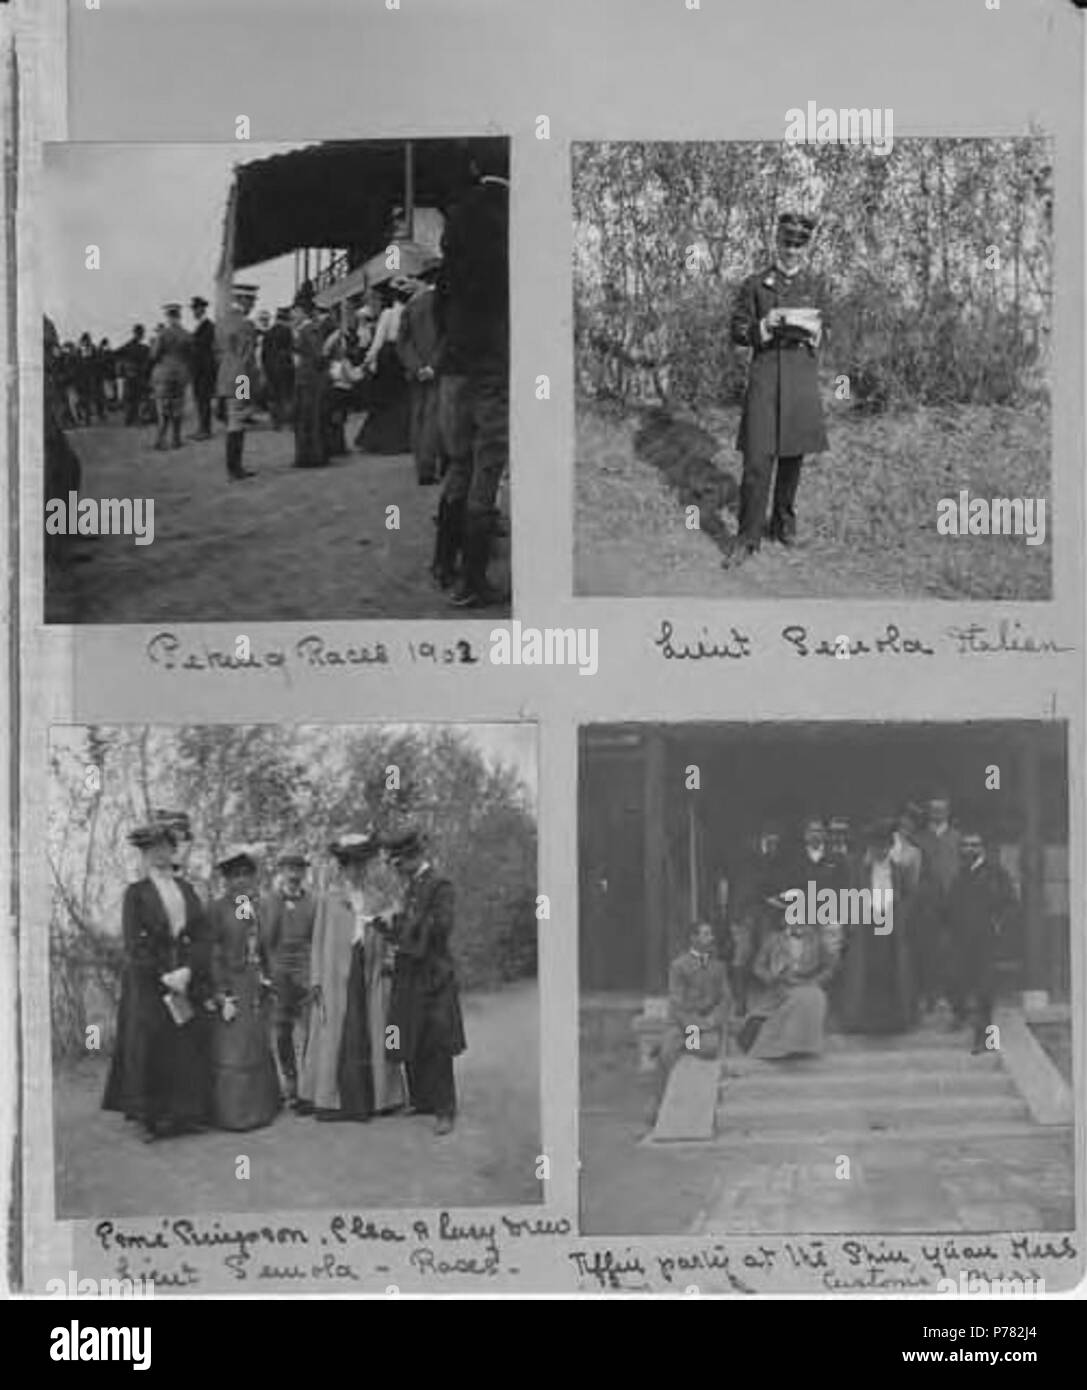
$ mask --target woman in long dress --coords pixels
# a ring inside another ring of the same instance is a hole
[[[826,988],[833,974],[836,961],[823,933],[816,926],[793,923],[782,925],[765,940],[753,963],[754,988],[750,1002],[750,1016],[763,1019],[749,1054],[755,1059],[776,1060],[799,1055],[819,1055],[823,1049],[823,1034],[826,1011]]]
[[[859,872],[858,887],[872,890],[873,900],[882,904],[883,923],[853,923],[847,929],[849,939],[841,974],[840,1007],[841,1026],[846,1032],[893,1033],[906,1031],[915,1020],[916,1008],[909,940],[909,898],[904,871],[894,859],[894,823],[882,822],[869,828],[865,853]]]
[[[212,1112],[215,1125],[226,1130],[249,1130],[271,1124],[279,1108],[280,1096],[271,1038],[271,987],[257,918],[256,895],[257,862],[252,853],[238,848],[216,865],[224,879],[224,894],[209,907],[212,940],[211,963],[218,1014],[212,1024]]]
[[[176,877],[171,866],[176,844],[169,826],[161,823],[137,828],[128,840],[144,852],[143,876],[126,889],[121,913],[125,955],[115,1046],[102,1106],[140,1123],[146,1142],[207,1127],[209,1103],[209,1078],[206,1005],[212,993],[208,925],[202,905],[190,885]]]
[[[368,1120],[374,1113],[394,1109],[404,1102],[400,1066],[386,1060],[385,1022],[391,983],[384,938],[375,923],[373,893],[368,884],[369,872],[382,847],[376,834],[355,834],[342,837],[329,848],[339,867],[338,881],[318,900],[311,959],[312,998],[309,1033],[299,1087],[300,1098],[319,1120]]]

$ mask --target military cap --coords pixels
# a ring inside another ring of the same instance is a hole
[[[807,245],[810,240],[816,225],[814,219],[794,212],[786,212],[781,214],[778,220],[778,236],[788,245],[800,247]]]
[[[199,308],[207,308],[209,302],[201,296],[197,295],[192,297],[190,300],[190,308],[194,309]]]
[[[234,845],[217,861],[216,867],[222,874],[227,875],[244,870],[255,872],[258,866],[259,852],[254,846],[244,845]]]
[[[181,302],[171,301],[163,304],[163,312],[170,316],[177,315],[181,315],[182,307]]]
[[[250,283],[234,282],[233,287],[234,294],[239,295],[256,296],[259,292],[259,288],[256,284]]]
[[[127,837],[130,844],[139,849],[143,850],[161,843],[176,844],[174,833],[169,825],[163,822],[152,822],[148,824],[134,828]]]
[[[827,824],[828,828],[832,830],[838,829],[843,830],[848,830],[851,826],[850,818],[843,815],[834,815],[829,818]]]
[[[823,817],[818,814],[805,815],[801,822],[801,829],[805,831],[811,828],[817,827],[822,830],[826,830],[826,823]]]
[[[370,831],[350,833],[338,836],[329,846],[329,852],[342,863],[364,860],[375,856],[383,849],[380,837]]]
[[[384,838],[383,845],[390,858],[394,863],[403,858],[410,857],[420,852],[423,847],[422,837],[417,829],[409,829]]]

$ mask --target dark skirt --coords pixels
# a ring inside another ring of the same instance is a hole
[[[337,1078],[341,1114],[352,1119],[367,1120],[375,1111],[371,1045],[369,1032],[364,949],[362,943],[356,942],[352,948],[347,990],[347,1001],[338,1059]]]
[[[382,455],[408,453],[411,448],[410,409],[410,390],[396,348],[387,344],[379,353],[376,373],[363,387],[362,404],[369,414],[355,441],[357,447],[364,452]]]
[[[207,1020],[198,1007],[190,1021],[177,1025],[166,1008],[158,985],[125,973],[118,1011],[116,1040],[102,1106],[148,1125],[167,1124],[182,1126],[207,1122],[209,1112],[209,1070]]]
[[[295,467],[324,467],[328,462],[328,454],[326,445],[325,388],[323,381],[296,379],[293,418],[295,437]]]
[[[214,1122],[219,1128],[237,1131],[249,1130],[270,1124],[279,1109],[279,1087],[271,1043],[269,996],[262,991],[256,968],[248,968],[231,978],[230,990],[236,998],[237,1012],[229,1024],[217,1016],[212,1023],[212,1110]]]

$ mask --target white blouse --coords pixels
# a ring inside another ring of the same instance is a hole
[[[149,876],[157,891],[170,923],[172,936],[177,937],[185,927],[187,915],[184,896],[172,872],[151,870]]]

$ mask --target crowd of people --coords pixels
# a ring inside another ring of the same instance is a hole
[[[694,923],[687,949],[672,963],[669,982],[670,1027],[661,1050],[666,1070],[686,1050],[701,1056],[768,1061],[821,1054],[826,1028],[861,1034],[899,1034],[940,1015],[954,1031],[971,1024],[972,1051],[985,1051],[1002,962],[1017,950],[1018,906],[1013,883],[976,823],[954,824],[949,797],[939,794],[922,807],[910,803],[896,816],[878,816],[855,834],[848,817],[810,818],[801,827],[800,843],[790,848],[778,824],[764,823],[743,864],[721,885],[722,921]],[[882,921],[843,920],[837,907],[810,920],[799,904],[814,902],[829,888],[834,903],[860,902],[845,891],[869,889],[872,902],[892,905]]]
[[[299,286],[292,305],[255,313],[259,287],[236,281],[226,313],[213,325],[201,295],[190,299],[191,325],[185,327],[181,303],[169,302],[149,339],[144,324],[134,324],[129,340],[116,349],[84,332],[77,343],[61,341],[48,318],[45,329],[47,473],[68,477],[71,449],[58,438],[66,431],[103,422],[115,411],[128,426],[155,424],[154,450],[180,449],[189,394],[197,421],[192,440],[211,439],[214,412],[225,426],[225,464],[231,482],[257,476],[244,462],[245,431],[264,414],[275,430],[293,425],[296,468],[322,467],[354,449],[364,454],[413,454],[419,484],[441,484],[431,572],[457,607],[489,606],[506,600],[487,580],[494,539],[507,525],[495,502],[508,462],[508,180],[484,173],[475,179],[446,217],[441,253],[420,262],[414,275],[393,272],[330,308],[322,308],[309,280]],[[350,445],[346,433],[352,416],[360,417]]]
[[[122,913],[124,959],[114,1049],[102,1106],[139,1126],[145,1142],[209,1129],[246,1130],[270,1125],[284,1109],[322,1121],[362,1121],[394,1114],[431,1114],[438,1136],[453,1130],[456,1106],[453,1060],[466,1046],[450,939],[454,925],[454,889],[428,859],[423,836],[415,829],[382,836],[369,829],[340,836],[328,848],[335,869],[329,887],[314,895],[305,887],[310,864],[305,851],[288,848],[275,856],[273,882],[261,892],[262,851],[250,846],[231,847],[216,863],[222,891],[207,903],[186,872],[192,839],[189,817],[184,811],[158,811],[128,838],[142,853],[142,874],[125,892]],[[387,890],[388,865],[395,871],[396,891]]]

